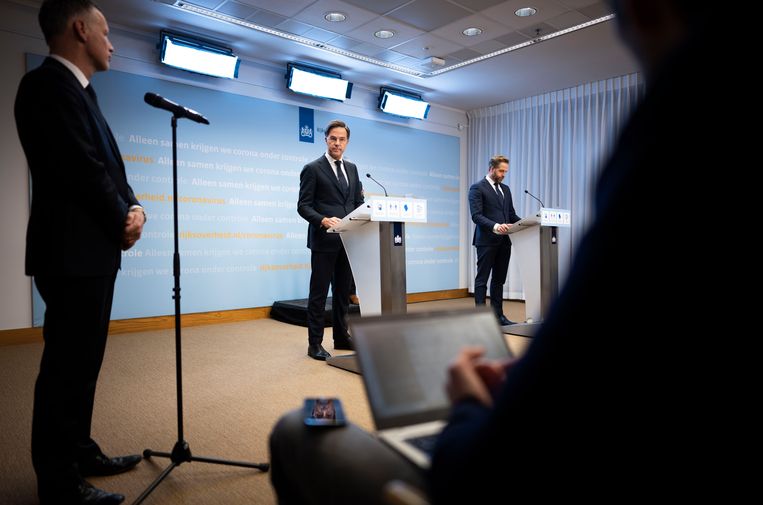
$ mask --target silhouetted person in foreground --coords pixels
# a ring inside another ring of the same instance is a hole
[[[708,289],[708,272],[697,266],[696,255],[711,256],[723,271],[716,276],[740,276],[745,261],[719,239],[732,232],[716,217],[714,191],[697,167],[724,167],[750,147],[738,144],[740,125],[734,116],[739,105],[729,103],[734,75],[730,57],[718,53],[709,5],[683,0],[615,0],[617,20],[622,36],[643,65],[647,91],[628,121],[595,189],[595,218],[576,251],[568,279],[525,355],[512,364],[483,362],[480,349],[465,349],[450,367],[447,391],[454,405],[448,423],[437,443],[431,468],[423,473],[356,426],[323,433],[301,427],[298,412],[283,416],[271,435],[272,478],[280,503],[380,503],[384,484],[396,478],[426,490],[432,503],[513,503],[517,498],[604,499],[621,502],[630,498],[683,497],[702,489],[720,462],[711,457],[728,425],[715,425],[726,394],[722,362],[726,351],[709,345],[711,314],[735,315],[725,292],[715,299]]]

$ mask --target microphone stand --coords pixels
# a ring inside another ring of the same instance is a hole
[[[372,180],[383,189],[385,198],[386,197],[388,197],[387,191],[385,187],[382,185],[368,173],[366,174],[367,178],[368,178]]]
[[[268,472],[270,464],[266,463],[251,463],[193,456],[189,445],[184,439],[182,389],[182,353],[181,348],[180,273],[179,239],[178,222],[177,159],[177,115],[173,114],[171,121],[172,131],[173,181],[173,208],[174,242],[173,267],[174,284],[173,293],[175,315],[175,345],[176,367],[177,407],[178,437],[171,453],[154,451],[150,449],[144,450],[143,454],[144,458],[159,457],[169,458],[171,463],[143,492],[132,504],[136,505],[142,503],[174,469],[183,463],[196,461],[200,462],[258,469],[263,472]]]
[[[557,242],[557,228],[558,227],[555,226],[551,227],[551,240],[552,244],[556,244]],[[525,188],[524,192],[534,199],[538,201],[541,205],[541,210],[545,207],[544,203],[537,197],[535,196],[526,189]]]

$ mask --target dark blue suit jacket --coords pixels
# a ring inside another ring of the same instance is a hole
[[[496,246],[505,241],[510,241],[507,235],[500,235],[493,232],[494,224],[499,223],[515,223],[521,219],[515,212],[509,187],[504,184],[500,184],[504,196],[503,203],[492,185],[484,177],[471,186],[468,195],[471,217],[476,226],[473,238],[473,246]]]
[[[32,204],[27,233],[26,270],[27,275],[112,275],[119,269],[121,258],[121,242],[125,219],[130,206],[139,204],[126,179],[124,164],[113,136],[97,105],[72,73],[64,65],[52,58],[47,58],[42,65],[26,74],[20,84],[15,104],[15,114],[18,132],[32,175]]]
[[[349,189],[347,194],[343,194],[333,169],[324,155],[305,165],[300,175],[300,187],[297,210],[301,217],[309,222],[307,242],[307,246],[313,251],[320,252],[328,252],[340,250],[341,242],[339,235],[327,233],[325,228],[321,227],[321,220],[325,217],[336,217],[343,218],[364,202],[362,194],[362,187],[355,164],[345,159],[343,161],[348,180]]]

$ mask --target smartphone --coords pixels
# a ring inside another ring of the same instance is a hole
[[[345,426],[346,420],[341,402],[339,398],[331,397],[315,397],[313,398],[306,398],[304,402],[303,415],[304,422],[307,426],[330,427]]]

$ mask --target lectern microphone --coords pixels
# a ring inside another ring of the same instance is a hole
[[[370,173],[367,173],[366,176],[372,180],[382,188],[386,197],[388,196],[387,192],[383,185],[373,178]]]
[[[526,189],[525,188],[524,192],[536,200],[541,204],[541,207],[545,207],[544,203],[537,197],[535,196]]]

